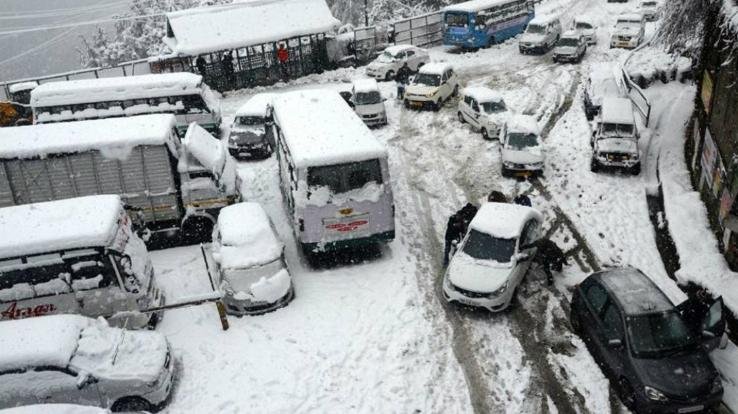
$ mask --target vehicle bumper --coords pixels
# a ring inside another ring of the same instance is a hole
[[[679,401],[672,399],[665,401],[654,401],[649,399],[640,391],[637,395],[636,407],[638,413],[655,414],[696,413],[708,412],[718,407],[722,400],[722,392],[707,396],[698,397]]]
[[[625,41],[621,40],[611,39],[610,44],[611,48],[621,48],[632,49],[637,47],[639,43],[636,39],[633,39]]]
[[[636,166],[640,164],[640,160],[636,159],[618,160],[611,159],[602,157],[596,157],[595,159],[597,163],[601,166],[605,167],[622,168],[631,168]]]
[[[524,176],[540,174],[543,170],[543,163],[539,164],[527,164],[503,163],[503,168],[507,170],[510,173],[514,175]]]
[[[554,61],[559,62],[575,62],[579,59],[579,55],[572,55],[566,54],[568,55],[554,55],[553,57]]]
[[[460,291],[460,289],[452,285],[445,275],[442,289],[444,297],[449,303],[454,302],[464,305],[484,308],[491,312],[499,312],[505,310],[510,304],[514,289],[508,288],[502,295],[496,296],[489,294],[477,294],[470,292],[474,297],[470,297],[469,293],[465,294]]]
[[[169,352],[170,358],[170,363],[168,373],[168,377],[159,389],[155,390],[143,395],[144,398],[151,403],[155,411],[159,411],[171,401],[173,394],[173,390],[175,385],[176,373],[178,370],[178,365],[170,348]]]
[[[381,114],[371,115],[360,115],[360,117],[364,123],[368,126],[372,126],[385,125],[387,124],[387,117],[385,112]]]
[[[228,294],[224,295],[223,299],[226,309],[227,314],[237,316],[252,315],[258,315],[270,312],[285,306],[294,298],[294,287],[290,282],[290,287],[284,296],[273,303],[265,302],[253,302],[245,300],[239,300],[234,298]]]
[[[366,69],[365,74],[369,77],[379,80],[384,80],[384,79],[386,75],[386,71],[372,70]]]
[[[412,95],[414,96],[409,97],[406,92],[404,99],[409,107],[413,109],[423,109],[430,108],[436,102],[431,98],[418,96]]]
[[[237,147],[229,147],[228,152],[235,158],[239,160],[258,159],[262,159],[269,158],[272,153],[271,149],[267,146],[261,148]]]
[[[304,251],[314,252],[319,251],[326,251],[337,250],[360,247],[369,244],[392,241],[395,237],[395,229],[385,232],[379,233],[366,237],[321,243],[301,243],[301,246]]]
[[[544,53],[548,50],[547,49],[544,45],[529,45],[519,44],[519,51],[522,53]]]

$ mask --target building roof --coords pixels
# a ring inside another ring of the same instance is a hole
[[[520,234],[524,225],[529,219],[535,218],[542,224],[543,218],[540,212],[530,207],[509,203],[488,202],[483,204],[477,212],[470,224],[471,228],[490,235],[501,238],[517,238]]]
[[[0,238],[0,259],[71,249],[108,246],[116,234],[122,209],[121,198],[116,195],[100,195],[74,198],[38,203],[13,206],[0,209],[0,233],[7,236]]]
[[[628,267],[609,270],[596,274],[597,277],[602,283],[617,299],[623,308],[624,312],[629,315],[636,315],[646,313],[667,311],[672,310],[674,306],[663,291],[647,276],[637,269]]]
[[[503,100],[502,95],[495,91],[489,88],[482,86],[470,86],[463,89],[463,95],[468,96],[474,99],[478,102],[482,103],[487,102],[500,102]]]
[[[168,27],[174,37],[164,37],[164,41],[174,53],[193,56],[205,53],[238,48],[283,40],[296,36],[329,32],[341,24],[332,14],[324,0],[258,0],[218,6],[202,7],[167,13]]]
[[[628,99],[609,96],[605,96],[602,101],[601,123],[626,124],[635,124],[632,102]]]
[[[537,122],[536,118],[530,115],[516,114],[508,119],[507,124],[507,128],[508,132],[527,133],[539,135],[541,130]]]
[[[180,72],[180,73],[155,74],[76,80],[44,83],[35,88],[31,93],[31,107],[40,107],[123,100],[141,98],[184,95],[199,92],[202,82],[202,77],[196,74]]]
[[[274,101],[274,117],[282,132],[290,151],[293,162],[297,168],[326,165],[382,158],[387,157],[387,151],[384,145],[378,142],[369,129],[346,103],[336,91],[326,90],[298,90],[278,95]]]
[[[444,73],[447,69],[452,69],[452,64],[445,62],[432,62],[422,66],[419,70],[419,73],[434,74],[440,75]]]
[[[66,367],[76,350],[81,331],[91,323],[92,319],[76,315],[53,315],[17,320],[10,320],[0,323],[0,367],[0,371],[7,371],[39,366],[47,366]]]
[[[253,96],[236,111],[235,115],[236,117],[245,116],[266,117],[267,113],[267,107],[270,105],[276,94],[272,93],[260,93]]]
[[[448,11],[453,12],[476,12],[507,3],[509,3],[513,0],[472,0],[470,1],[464,2],[444,7],[443,10],[444,12]]]
[[[50,154],[82,152],[92,150],[99,150],[111,158],[126,159],[132,148],[141,145],[172,145],[172,131],[176,123],[176,117],[171,114],[154,114],[140,116],[45,124],[40,124],[10,128],[0,128],[0,159],[45,157]]]

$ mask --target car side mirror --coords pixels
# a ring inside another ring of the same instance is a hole
[[[620,339],[610,339],[608,342],[608,346],[611,348],[616,349],[622,347],[622,340]]]

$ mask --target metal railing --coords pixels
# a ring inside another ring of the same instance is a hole
[[[651,38],[648,41],[643,43],[628,53],[621,66],[622,77],[626,88],[626,93],[644,120],[646,128],[649,124],[652,105],[649,100],[645,95],[643,91],[631,78],[626,69],[626,66],[633,54],[651,44]]]
[[[438,11],[397,21],[392,24],[395,44],[411,44],[416,46],[425,47],[441,44],[443,40],[443,35],[442,12]]]

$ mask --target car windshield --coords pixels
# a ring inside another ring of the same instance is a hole
[[[482,232],[472,229],[470,232],[463,249],[463,252],[475,259],[484,260],[490,260],[502,263],[507,263],[511,261],[511,258],[515,251],[516,239],[510,239],[498,238]]]
[[[310,167],[308,170],[308,187],[312,188],[317,187],[327,187],[335,194],[345,193],[351,190],[363,188],[367,183],[374,182],[379,185],[383,183],[380,163],[378,159],[350,163],[316,167]]]
[[[264,120],[262,117],[254,116],[240,116],[236,118],[236,124],[240,126],[259,126],[264,124]]]
[[[633,135],[633,125],[629,124],[625,124],[605,123],[602,127],[602,132],[603,136],[615,136],[620,137]]]
[[[465,27],[468,22],[468,15],[464,13],[446,13],[446,25],[453,27]]]
[[[436,74],[420,73],[415,76],[414,84],[431,86],[435,87],[440,86],[441,80],[441,76]]]
[[[671,353],[689,349],[697,343],[692,335],[676,310],[664,312],[628,317],[627,324],[628,333],[633,352],[638,356],[649,357],[665,356]]]
[[[655,2],[643,2],[642,5],[644,7],[653,7],[657,6],[657,3]]]
[[[277,257],[277,258],[267,263],[247,268],[231,269],[226,269],[224,273],[227,282],[231,289],[235,291],[240,291],[250,293],[251,285],[263,278],[270,278],[278,272],[284,267],[283,261],[281,257]]]
[[[592,25],[588,23],[584,22],[577,22],[575,28],[578,29],[592,29]]]
[[[579,44],[578,39],[574,38],[561,38],[556,44],[556,46],[562,46],[566,47],[567,46],[575,47]]]
[[[502,101],[498,101],[500,102],[482,102],[481,105],[485,113],[491,114],[494,113],[503,112],[506,110],[506,106],[504,102]]]
[[[357,92],[354,97],[355,104],[360,105],[367,105],[380,103],[382,99],[379,91],[371,91],[369,92]]]
[[[536,25],[532,24],[529,24],[526,30],[527,33],[540,34],[544,33],[545,31],[545,26]]]
[[[537,134],[527,133],[508,133],[508,139],[506,145],[508,147],[521,150],[527,147],[534,147],[539,145],[538,138]]]
[[[382,62],[386,63],[393,62],[396,58],[390,52],[386,51],[385,51],[376,59],[380,62]]]

